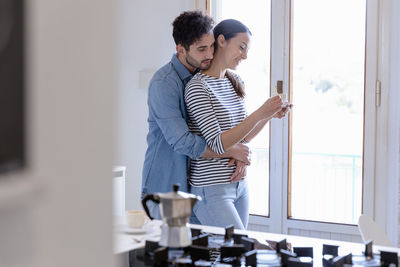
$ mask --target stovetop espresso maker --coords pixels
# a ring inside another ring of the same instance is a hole
[[[160,246],[175,247],[185,247],[191,245],[191,231],[187,224],[191,215],[193,207],[198,200],[202,200],[200,196],[179,191],[179,184],[174,184],[172,192],[164,193],[147,194],[142,200],[143,207],[149,218],[153,220],[149,212],[147,205],[147,201],[151,200],[152,201],[160,204],[160,211],[163,222],[161,229],[161,238],[159,244]]]

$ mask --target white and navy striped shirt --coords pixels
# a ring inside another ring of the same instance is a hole
[[[245,119],[247,115],[243,99],[238,96],[228,78],[216,78],[198,72],[189,82],[186,87],[184,96],[189,118],[188,125],[191,132],[204,137],[209,147],[216,153],[221,154],[225,152],[222,145],[221,136],[222,132],[229,130]],[[203,186],[230,183],[230,177],[234,173],[236,166],[228,166],[229,158],[201,158],[199,159],[192,159],[190,165],[190,176],[189,180],[192,186]]]

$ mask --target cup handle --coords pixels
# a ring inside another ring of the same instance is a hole
[[[148,194],[147,195],[146,194],[142,200],[142,205],[148,217],[152,220],[154,219],[150,214],[147,204],[147,201],[150,200],[158,204],[160,203],[160,199],[158,195]]]

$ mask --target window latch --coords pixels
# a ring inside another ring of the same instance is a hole
[[[375,96],[375,103],[376,107],[380,107],[381,103],[381,81],[379,80],[376,81]]]

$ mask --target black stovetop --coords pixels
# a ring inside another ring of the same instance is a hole
[[[232,226],[225,227],[225,235],[221,235],[205,233],[197,229],[191,229],[192,237],[192,245],[187,247],[179,248],[174,248],[162,247],[156,242],[146,240],[145,248],[129,252],[129,265],[137,267],[157,266],[174,267],[211,266],[219,267],[226,266],[289,266],[333,266],[337,267],[346,266],[388,266],[391,264],[398,267],[398,257],[397,253],[381,251],[380,255],[373,255],[372,250],[372,242],[365,243],[365,253],[362,255],[353,255],[350,253],[346,255],[338,255],[338,246],[325,244],[323,245],[321,257],[314,257],[313,251],[313,247],[293,247],[284,239],[278,242],[270,241],[262,244],[255,239],[250,238],[246,235],[235,234]]]

